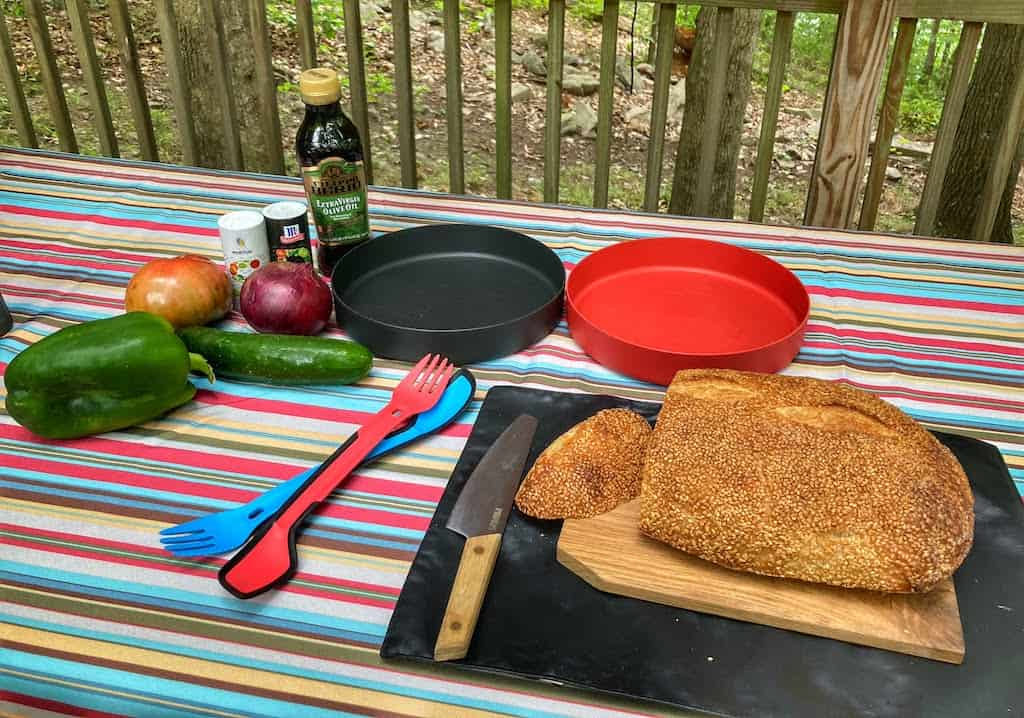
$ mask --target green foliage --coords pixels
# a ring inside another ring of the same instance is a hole
[[[386,95],[394,93],[394,87],[392,75],[378,71],[368,72],[366,79],[368,101],[373,102],[377,101],[381,95]]]
[[[907,87],[901,103],[899,121],[899,126],[909,133],[924,135],[932,133],[937,129],[941,116],[943,105],[943,100],[941,96],[937,97],[933,94],[922,90],[918,83]]]
[[[325,37],[336,40],[344,37],[344,22],[343,5],[339,2],[313,2],[314,25],[318,37]]]
[[[296,27],[297,20],[294,7],[294,3],[290,3],[283,0],[269,0],[266,5],[267,19],[270,24],[290,28]]]

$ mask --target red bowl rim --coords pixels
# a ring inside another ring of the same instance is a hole
[[[765,351],[783,344],[804,333],[810,314],[810,296],[806,288],[794,272],[773,258],[750,249],[729,243],[710,239],[675,235],[666,235],[625,240],[600,249],[588,255],[576,264],[566,280],[565,289],[565,300],[568,308],[592,329],[620,344],[669,357],[719,358],[726,357],[740,357],[761,351]],[[796,327],[785,335],[766,344],[729,352],[678,352],[659,347],[647,346],[612,334],[590,319],[580,309],[575,300],[576,289],[572,277],[577,276],[577,269],[602,252],[640,243],[669,240],[728,247],[739,252],[748,254],[774,265],[791,279],[801,291],[800,298],[803,304],[803,311],[798,314]],[[570,333],[574,335],[570,321]],[[567,320],[571,317],[567,311]]]

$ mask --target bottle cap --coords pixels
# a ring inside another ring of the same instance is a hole
[[[333,69],[322,67],[318,67],[301,72],[299,83],[300,92],[303,100],[306,104],[319,105],[332,104],[340,99],[340,82],[337,72]]]

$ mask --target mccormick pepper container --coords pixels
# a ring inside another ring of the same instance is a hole
[[[318,237],[316,264],[322,273],[329,276],[338,260],[347,252],[370,237],[362,143],[357,128],[340,107],[340,82],[336,72],[328,68],[313,68],[300,75],[300,91],[307,110],[296,137],[296,152]]]
[[[290,201],[283,201],[269,205],[262,210],[270,254],[270,260],[276,262],[313,263],[313,257],[310,239],[306,205],[300,202]]]

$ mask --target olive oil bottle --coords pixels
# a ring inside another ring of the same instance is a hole
[[[370,237],[362,144],[356,127],[340,107],[340,82],[337,72],[328,68],[314,68],[301,73],[300,90],[305,107],[305,115],[296,136],[296,152],[306,192],[318,234],[317,265],[322,274],[329,276],[338,260],[347,252]]]

